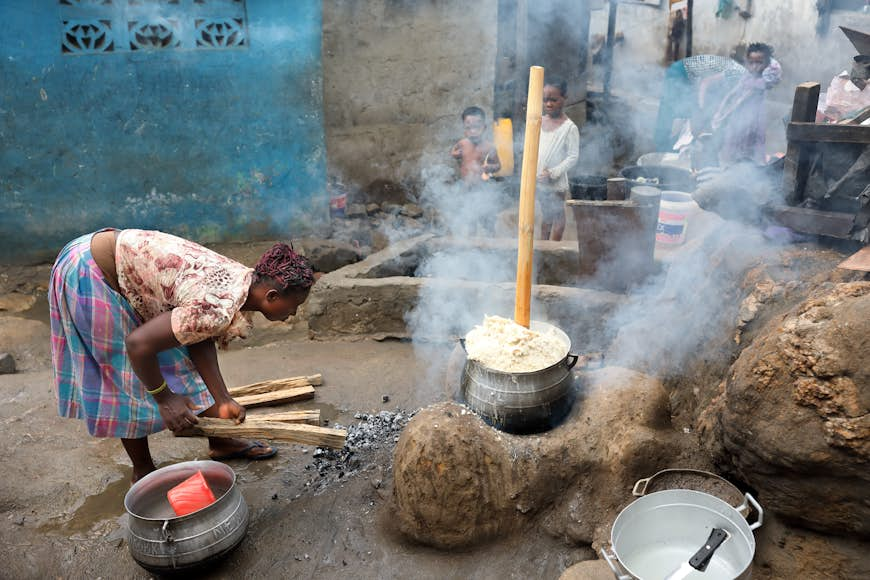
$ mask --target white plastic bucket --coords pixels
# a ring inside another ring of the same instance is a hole
[[[676,191],[662,191],[659,214],[656,232],[656,243],[666,245],[678,245],[684,243],[686,237],[689,217],[697,206],[690,194]]]

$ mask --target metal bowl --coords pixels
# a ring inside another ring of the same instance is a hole
[[[689,192],[694,192],[696,185],[695,179],[690,171],[676,167],[670,166],[646,165],[642,166],[629,166],[624,168],[619,172],[620,176],[628,179],[630,188],[639,185],[653,186],[663,190],[675,190]]]
[[[214,461],[189,461],[158,469],[135,483],[125,496],[124,505],[128,515],[128,543],[132,557],[143,567],[151,571],[160,572],[190,569],[222,557],[238,546],[246,534],[249,519],[248,508],[236,482],[236,475],[230,467]],[[199,510],[180,517],[175,515],[166,495],[169,490],[197,472],[201,471],[216,498],[215,502]]]

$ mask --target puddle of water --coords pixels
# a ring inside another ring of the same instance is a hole
[[[129,477],[125,477],[108,485],[102,493],[95,495],[89,496],[63,528],[70,533],[90,531],[97,524],[105,520],[117,518],[124,514],[124,498],[130,487]]]
[[[48,523],[40,527],[40,531],[47,532],[59,532],[70,536],[90,532],[98,528],[103,531],[107,524],[115,524],[122,521],[125,514],[124,503],[124,498],[131,485],[129,480],[133,471],[127,466],[123,471],[123,476],[118,480],[108,484],[102,492],[94,495],[88,496],[68,521]]]
[[[13,313],[14,316],[34,320],[48,324],[50,321],[50,312],[47,295],[45,291],[40,290],[35,295],[36,299],[34,303],[29,309]]]

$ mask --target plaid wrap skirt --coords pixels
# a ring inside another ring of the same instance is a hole
[[[62,249],[52,269],[49,295],[52,355],[54,370],[54,384],[59,416],[84,420],[91,435],[98,437],[140,438],[165,429],[164,424],[154,400],[146,393],[146,388],[133,371],[126,351],[125,338],[143,321],[126,299],[109,285],[93,259],[90,249],[92,233],[73,240]],[[158,353],[158,360],[163,375],[172,391],[189,397],[204,410],[214,404],[212,397],[190,358],[186,347],[181,346]]]

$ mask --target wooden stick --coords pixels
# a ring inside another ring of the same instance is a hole
[[[254,419],[258,421],[273,421],[287,423],[303,423],[320,426],[320,410],[311,410],[291,411],[266,414],[248,415],[247,420]]]
[[[233,420],[203,417],[198,417],[198,423],[176,435],[187,437],[192,436],[221,437],[258,438],[340,449],[344,446],[347,434],[345,430],[334,429],[302,424],[290,424],[272,421],[264,421],[251,418],[246,419],[243,423],[236,425]]]
[[[313,386],[300,387],[238,397],[234,397],[237,403],[245,407],[253,407],[267,405],[280,404],[310,399],[315,396],[315,390]]]
[[[531,66],[530,72],[520,191],[518,230],[519,241],[518,247],[516,293],[514,318],[516,322],[528,328],[530,321],[531,282],[534,236],[534,206],[540,134],[542,119],[544,68],[539,66]]]
[[[232,397],[258,394],[282,389],[307,386],[318,386],[322,385],[322,374],[316,374],[309,376],[303,376],[263,381],[242,386],[230,388],[227,390]]]

